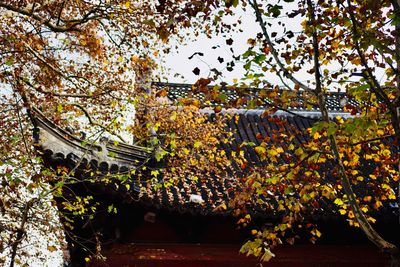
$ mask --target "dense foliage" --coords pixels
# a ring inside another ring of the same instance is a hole
[[[128,121],[121,116],[134,113],[134,107],[143,94],[136,84],[145,84],[149,71],[153,69],[158,56],[170,49],[168,42],[171,35],[180,42],[186,38],[181,29],[190,28],[195,31],[209,23],[211,11],[217,7],[217,1],[34,1],[0,1],[0,44],[1,52],[0,67],[1,99],[0,128],[1,190],[0,203],[1,214],[0,223],[0,264],[32,264],[35,260],[34,253],[40,253],[31,248],[39,246],[40,237],[59,232],[45,246],[51,252],[59,249],[64,238],[56,219],[57,210],[51,195],[62,196],[63,189],[74,182],[69,171],[62,168],[55,172],[43,169],[32,145],[30,130],[32,126],[26,112],[35,106],[40,110],[60,126],[70,125],[78,131],[90,129],[92,140],[97,140],[101,134],[114,135],[117,140],[126,141],[121,133],[132,134],[133,120]],[[90,216],[97,211],[90,195],[63,202],[67,223],[70,215]],[[37,230],[36,238],[30,233],[33,228]],[[47,261],[39,256],[36,261]]]
[[[57,225],[48,219],[57,213],[50,196],[63,197],[62,190],[74,182],[68,170],[44,170],[32,147],[28,110],[35,106],[59,125],[91,131],[94,142],[103,132],[125,142],[124,134],[134,135],[136,141],[153,147],[157,158],[166,158],[170,168],[150,172],[160,186],[164,186],[188,174],[195,177],[208,172],[223,173],[230,160],[218,146],[224,122],[210,124],[198,111],[199,103],[195,100],[182,101],[182,107],[172,107],[168,101],[159,102],[166,92],[153,92],[147,84],[152,78],[151,73],[160,54],[170,52],[169,39],[172,35],[179,43],[187,39],[185,29],[210,36],[223,33],[227,37],[226,46],[234,43],[230,34],[236,28],[222,22],[224,16],[244,12],[253,14],[260,29],[258,34],[248,40],[248,50],[243,54],[232,58],[243,63],[247,75],[233,86],[239,98],[228,103],[218,87],[207,87],[216,77],[202,77],[193,88],[206,94],[207,99],[216,100],[227,107],[266,105],[265,117],[290,106],[319,107],[322,120],[303,132],[274,132],[274,143],[266,136],[258,135],[259,143],[250,145],[267,164],[250,169],[245,178],[247,187],[230,203],[234,208],[241,203],[262,202],[266,195],[275,195],[282,218],[274,227],[252,230],[255,239],[243,245],[242,251],[268,260],[273,255],[269,249],[283,242],[293,243],[297,229],[307,225],[313,242],[321,235],[316,225],[309,224],[304,215],[318,208],[320,200],[334,203],[337,216],[345,216],[351,225],[359,226],[378,247],[389,252],[397,251],[396,246],[386,241],[375,232],[370,211],[379,210],[386,202],[396,199],[394,185],[399,181],[397,147],[400,139],[400,74],[399,3],[395,1],[314,1],[310,0],[288,1],[219,1],[215,0],[201,1],[188,0],[174,1],[55,1],[0,1],[1,95],[0,131],[1,183],[0,209],[2,216],[0,220],[0,264],[28,263],[33,256],[29,247],[21,246],[22,241],[35,246],[38,240],[30,239],[29,229],[36,228],[42,236],[54,231]],[[63,202],[66,212],[63,220],[72,220],[71,214],[89,218],[96,213],[96,205],[90,195]],[[348,93],[340,103],[353,117],[348,119],[334,118],[328,112],[326,98],[331,90]],[[57,250],[63,237],[59,233],[46,246],[49,251]],[[278,76],[286,90],[283,94],[269,79],[270,75]],[[136,121],[124,121],[123,116],[137,110]],[[238,221],[247,225],[252,218],[242,208],[243,218]],[[248,86],[261,88],[257,96],[245,90]],[[330,175],[322,168],[322,164],[330,164]],[[359,184],[366,186],[367,190],[354,192]],[[367,172],[363,171],[368,163],[376,166]],[[229,71],[238,65],[231,62],[226,66]],[[160,172],[164,178],[164,185],[158,183]],[[243,158],[237,157],[237,161],[246,168]],[[299,135],[304,136],[303,142],[296,142]],[[216,106],[214,112],[219,113],[222,107]],[[229,140],[229,133],[224,133],[223,138]],[[358,105],[351,104],[349,100],[356,100]]]
[[[399,66],[399,3],[395,1],[288,1],[266,1],[249,0],[240,3],[242,8],[254,14],[260,30],[258,34],[248,40],[248,49],[241,57],[245,62],[246,76],[235,86],[243,87],[246,82],[251,86],[265,89],[252,98],[244,96],[242,102],[252,105],[268,105],[265,115],[272,114],[277,110],[286,110],[289,106],[310,109],[317,107],[321,113],[322,120],[302,133],[275,132],[272,145],[270,137],[259,134],[260,143],[254,150],[269,163],[264,167],[258,168],[248,176],[249,194],[246,199],[250,200],[256,195],[265,197],[270,191],[286,197],[278,198],[279,209],[284,215],[280,224],[260,231],[254,230],[254,241],[250,241],[242,248],[243,252],[262,257],[265,261],[271,258],[270,248],[285,241],[292,244],[298,226],[308,225],[313,241],[322,235],[314,225],[306,224],[303,215],[312,210],[318,210],[321,202],[333,202],[337,208],[337,213],[347,217],[349,223],[362,229],[369,239],[381,249],[396,254],[398,250],[395,245],[387,242],[374,230],[373,223],[378,219],[370,216],[370,211],[379,210],[385,202],[396,200],[395,192],[399,178],[397,147],[400,139],[399,120],[400,115]],[[339,101],[344,110],[353,116],[347,119],[329,115],[327,97],[331,91],[347,93]],[[286,90],[282,94],[270,80],[271,75],[278,76]],[[299,143],[298,136],[305,136],[304,141]],[[365,189],[359,191],[360,184]]]

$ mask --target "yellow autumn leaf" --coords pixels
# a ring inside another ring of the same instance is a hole
[[[304,152],[302,148],[300,146],[299,148],[295,150],[295,155],[298,156],[302,155]]]
[[[384,189],[389,190],[391,189],[390,185],[389,185],[385,183],[384,183],[380,186]]]
[[[301,25],[303,28],[304,30],[307,26],[308,22],[308,20],[303,20],[301,23]]]
[[[267,262],[268,261],[273,257],[275,257],[275,253],[274,255],[269,249],[264,248],[265,251],[262,257],[261,256],[261,261]]]
[[[272,149],[268,151],[268,154],[273,157],[277,156],[279,153],[277,150],[278,149]]]
[[[176,120],[177,116],[177,112],[175,111],[174,111],[171,113],[170,120]]]
[[[385,149],[381,152],[383,156],[384,155],[386,157],[390,156],[391,154],[390,150],[386,149]]]
[[[370,174],[369,177],[374,180],[378,179],[377,178],[374,174]]]
[[[344,203],[341,199],[337,198],[336,198],[334,202],[336,205],[342,206]]]
[[[350,210],[348,213],[348,217],[351,219],[353,219],[355,217],[353,211]]]
[[[255,151],[258,155],[262,156],[266,156],[264,155],[268,152],[267,151],[264,147],[260,146],[256,146],[258,147],[255,147]]]
[[[322,237],[320,236],[322,235],[320,231],[316,229],[315,231],[315,235],[318,237]]]
[[[200,147],[202,144],[202,142],[200,141],[196,141],[194,144],[194,148],[196,148],[196,149]]]
[[[306,177],[310,177],[312,174],[312,172],[311,171],[307,171],[304,173]]]
[[[323,187],[322,194],[324,197],[329,198],[331,197],[332,193],[332,189],[328,186],[324,185]]]
[[[368,212],[368,208],[365,206],[360,209],[365,213]]]
[[[186,148],[183,148],[183,151],[185,155],[188,155],[190,152],[190,150]]]
[[[317,132],[315,134],[314,132],[313,139],[318,139],[322,136]]]
[[[51,245],[46,248],[51,252],[53,252],[57,250],[57,248],[55,246]]]
[[[311,234],[315,235],[313,236],[321,237],[322,234],[321,233],[318,229],[313,229],[311,232]]]
[[[374,208],[377,209],[378,209],[383,205],[381,201],[377,200],[374,205]]]
[[[137,63],[140,61],[139,57],[137,56],[132,56],[131,59],[132,62]]]
[[[361,59],[358,57],[357,57],[351,60],[352,65],[353,64],[356,65],[360,65],[361,63]]]
[[[339,116],[336,116],[336,120],[341,124],[345,123],[344,122],[343,118]]]

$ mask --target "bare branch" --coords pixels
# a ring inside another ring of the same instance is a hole
[[[90,124],[97,126],[106,131],[114,135],[119,138],[122,142],[127,143],[122,136],[105,126],[93,120],[89,113],[82,105],[75,103],[68,103],[68,105],[71,105],[76,107],[80,109],[85,115],[88,119]]]
[[[0,3],[0,7],[4,8],[6,9],[32,18],[46,26],[51,30],[54,32],[63,32],[74,31],[78,31],[80,30],[76,27],[80,24],[83,24],[77,22],[72,24],[68,26],[59,26],[54,24],[50,22],[44,18],[35,14],[34,13],[34,9],[30,10],[22,9],[23,8],[18,8],[14,6],[1,1]]]
[[[17,231],[17,235],[15,240],[12,245],[12,249],[11,256],[10,267],[14,267],[15,262],[15,258],[17,254],[17,251],[19,243],[23,240],[25,233],[25,224],[27,223],[28,217],[29,212],[31,208],[37,200],[38,199],[31,199],[26,203],[23,211],[22,218],[20,226]]]
[[[100,95],[98,94],[91,95],[87,94],[74,94],[58,93],[51,91],[47,91],[45,90],[41,87],[36,87],[26,79],[22,78],[19,78],[19,80],[23,82],[29,86],[31,88],[40,93],[54,96],[58,97],[62,97],[81,98],[94,98],[98,96]]]

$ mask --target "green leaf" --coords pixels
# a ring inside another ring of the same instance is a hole
[[[293,193],[294,192],[292,187],[287,187],[286,189],[285,187],[284,193],[285,195],[289,195]]]
[[[218,96],[219,99],[223,101],[225,101],[229,98],[228,97],[226,94],[220,93]]]
[[[333,123],[329,123],[329,125],[327,129],[327,135],[330,136],[336,133],[337,129],[337,125]]]
[[[251,61],[248,62],[243,66],[245,70],[250,70],[251,65]]]
[[[200,147],[202,145],[201,141],[196,141],[194,144],[194,148],[196,149]]]
[[[256,57],[255,55],[254,62],[260,65],[262,62],[266,60],[266,55],[264,54],[258,54]]]
[[[155,22],[152,20],[144,20],[142,23],[149,26],[154,27],[155,26]]]
[[[256,101],[252,99],[253,100],[249,100],[247,104],[247,108],[250,109],[255,109],[257,106]]]
[[[281,10],[283,7],[279,5],[274,5],[270,7],[268,11],[272,14],[272,16],[276,18],[277,17],[281,15]]]
[[[109,157],[115,158],[117,155],[115,152],[109,151],[108,154]]]
[[[107,209],[108,213],[115,213],[116,215],[117,211],[117,209],[118,208],[114,207],[112,204],[108,206]]]
[[[61,113],[63,110],[63,106],[60,104],[58,104],[56,109],[58,113]]]
[[[243,56],[243,59],[245,59],[249,57],[250,56],[255,55],[255,52],[252,50],[251,49],[247,50],[242,56]]]
[[[10,57],[10,58],[7,59],[5,63],[5,65],[10,66],[14,64],[14,59]]]
[[[161,148],[157,149],[157,150],[155,154],[155,157],[158,162],[165,156],[169,153],[168,152]]]
[[[159,174],[159,170],[152,170],[151,172],[151,176],[157,177]]]

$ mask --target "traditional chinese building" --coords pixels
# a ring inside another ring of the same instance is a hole
[[[80,183],[64,190],[66,199],[69,194],[90,193],[99,204],[97,215],[93,218],[77,219],[73,224],[75,237],[68,238],[73,266],[81,266],[86,256],[81,245],[95,250],[95,239],[102,241],[102,252],[108,259],[104,262],[94,262],[91,266],[255,266],[257,260],[237,254],[240,246],[250,236],[248,228],[237,229],[234,211],[227,204],[243,186],[239,179],[220,179],[211,175],[195,181],[183,179],[169,187],[162,187],[156,191],[145,183],[134,179],[127,186],[116,188],[115,184],[93,183]],[[99,176],[128,174],[138,166],[145,164],[151,165],[161,164],[151,159],[155,155],[147,148],[104,140],[98,143],[88,143],[56,125],[37,110],[32,110],[35,125],[34,140],[42,156],[44,164],[53,168],[63,166],[73,171],[75,178],[82,179],[94,173]],[[309,212],[311,219],[318,223],[324,234],[316,247],[300,240],[296,246],[286,246],[277,250],[278,258],[271,261],[267,266],[381,266],[386,263],[386,257],[375,250],[357,228],[350,228],[345,219],[341,219],[334,211],[333,203],[321,201],[314,211]],[[234,151],[243,143],[260,144],[259,135],[270,138],[270,142],[274,142],[272,131],[291,132],[297,130],[302,133],[320,119],[318,109],[300,98],[299,102],[278,111],[272,116],[264,116],[264,107],[271,103],[257,104],[257,109],[252,107],[250,100],[240,108],[229,111],[236,116],[228,120],[227,125],[234,133],[232,142],[223,146],[226,151]],[[191,85],[155,83],[154,90],[166,90],[170,101],[177,101],[181,98],[193,97],[206,102],[201,91],[193,91]],[[400,238],[400,230],[394,233],[392,229],[397,226],[397,205],[394,201],[381,209],[379,215],[383,225],[376,225],[389,238],[395,240]],[[254,216],[254,224],[260,226],[266,223],[272,223],[279,219],[280,213],[272,208],[277,202],[277,196],[272,192],[268,199],[271,206],[267,214],[263,205],[247,207]],[[343,106],[349,104],[356,106],[357,102],[347,98],[344,93],[331,93],[327,101],[331,116],[348,117],[352,114],[343,111]],[[250,144],[243,148],[245,159],[252,165],[266,164],[259,157]],[[237,92],[228,88],[221,90],[226,104],[238,98]],[[202,107],[201,111],[208,114],[211,119],[215,114],[212,107],[219,104],[209,100],[206,107]],[[300,135],[296,137],[299,144],[308,137]],[[109,207],[116,207],[117,213],[108,212]],[[285,117],[285,123],[280,122],[279,117]],[[330,170],[330,165],[326,164],[327,174]],[[258,91],[250,95],[258,95]]]

